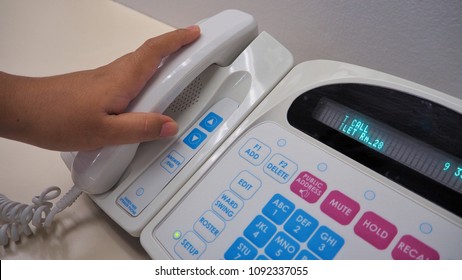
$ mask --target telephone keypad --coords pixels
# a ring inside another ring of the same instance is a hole
[[[344,239],[339,235],[325,226],[318,227],[319,221],[301,209],[295,210],[295,204],[279,194],[275,194],[262,210],[263,216],[259,215],[248,225],[243,234],[255,247],[262,248],[266,245],[264,251],[267,257],[271,259],[293,259],[301,249],[305,252],[300,255],[301,258],[307,257],[309,253],[308,249],[317,253],[322,259],[333,259],[344,244]],[[235,249],[230,248],[231,252],[226,253],[224,258],[231,256],[233,260],[239,257],[231,254]],[[284,225],[278,233],[277,225]],[[308,238],[313,235],[313,236],[307,243]]]

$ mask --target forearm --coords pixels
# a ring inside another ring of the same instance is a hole
[[[92,115],[85,110],[95,110],[93,106],[98,100],[91,99],[91,91],[86,88],[90,84],[99,82],[93,80],[95,70],[90,70],[49,77],[37,78],[10,75],[6,73],[0,73],[0,137],[11,139],[50,149],[61,150],[69,150],[68,143],[74,146],[75,139],[81,135],[79,142],[92,141],[89,132],[98,122],[97,118],[91,119]]]
[[[29,114],[33,114],[30,107],[34,103],[35,91],[38,84],[38,79],[18,76],[2,72],[0,72],[0,136],[16,140],[20,140],[21,136],[31,124]]]
[[[11,139],[46,148],[57,149],[63,149],[55,143],[64,142],[67,133],[65,129],[66,120],[70,122],[69,117],[78,115],[73,110],[78,109],[71,90],[65,90],[66,87],[72,88],[74,86],[71,81],[73,76],[79,74],[69,74],[57,76],[38,78],[12,75],[4,72],[0,72],[0,137]]]

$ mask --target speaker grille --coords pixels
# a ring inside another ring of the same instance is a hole
[[[199,76],[190,83],[177,97],[169,106],[167,109],[168,110],[175,113],[184,111],[194,104],[198,102],[203,85],[200,76]]]

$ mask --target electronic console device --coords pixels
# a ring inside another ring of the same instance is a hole
[[[384,73],[345,63],[322,60],[304,62],[293,68],[293,57],[286,48],[265,32],[258,33],[256,23],[252,16],[236,10],[227,10],[199,23],[202,33],[198,41],[168,58],[142,94],[130,104],[129,111],[157,111],[169,115],[178,122],[180,129],[177,137],[146,143],[103,148],[94,152],[63,153],[79,192],[85,191],[112,219],[133,236],[140,236],[142,245],[152,258],[198,259],[461,259],[462,250],[462,134],[458,128],[462,122],[462,101],[445,94]]]
[[[462,102],[447,95],[393,76],[346,63],[318,60],[299,64],[291,71],[227,139],[146,227],[141,234],[141,242],[153,258],[199,259],[460,259],[462,255],[462,150],[460,146],[462,135],[458,128],[462,122]]]

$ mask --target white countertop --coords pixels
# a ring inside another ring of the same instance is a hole
[[[103,65],[134,49],[147,39],[169,31],[173,28],[112,1],[106,0],[70,0],[64,1],[42,0],[0,0],[0,71],[29,76],[45,76],[92,68]],[[47,231],[40,229],[35,236],[24,238],[19,242],[0,248],[0,259],[144,259],[149,258],[139,243],[139,239],[131,236],[122,229],[92,202],[85,194],[72,206],[56,216],[53,228]],[[29,203],[32,197],[39,194],[46,187],[54,185],[61,187],[64,194],[72,184],[70,173],[61,158],[59,153],[0,138],[0,192],[13,200]]]

